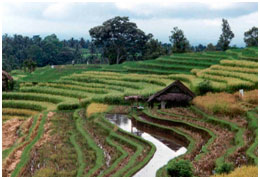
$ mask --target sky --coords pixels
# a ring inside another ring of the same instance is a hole
[[[20,34],[29,36],[40,35],[43,37],[54,33],[58,36],[60,40],[67,39],[73,37],[77,39],[83,37],[90,40],[89,29],[101,24],[105,21],[116,16],[128,16],[131,22],[135,22],[140,29],[147,33],[152,33],[155,38],[165,43],[169,43],[169,37],[173,28],[177,26],[184,31],[184,34],[192,45],[196,45],[200,44],[206,45],[210,43],[216,44],[221,33],[221,28],[222,18],[227,19],[235,36],[230,45],[236,45],[240,47],[246,46],[243,40],[244,32],[255,26],[258,27],[258,6],[257,2],[241,2],[233,3],[218,2],[212,3],[200,2],[188,2],[152,1],[148,1],[95,2],[76,2],[78,3],[68,2],[64,3],[58,2],[8,2],[3,2],[1,11],[2,15],[2,34]]]

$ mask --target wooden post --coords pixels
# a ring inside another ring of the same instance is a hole
[[[165,109],[166,102],[165,101],[161,101],[161,109]]]

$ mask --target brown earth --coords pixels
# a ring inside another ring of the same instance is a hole
[[[3,177],[7,177],[11,176],[11,174],[15,168],[18,163],[20,162],[21,156],[24,149],[34,138],[37,134],[40,123],[42,119],[42,114],[40,114],[39,118],[33,131],[31,135],[29,140],[23,143],[12,152],[3,163],[2,166],[2,175]]]
[[[3,122],[2,129],[2,150],[4,150],[12,146],[19,137],[18,135],[18,131],[20,127],[20,125],[25,121],[20,120],[16,118],[14,118],[9,120],[4,123]]]

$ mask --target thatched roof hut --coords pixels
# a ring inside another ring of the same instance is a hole
[[[2,70],[2,91],[7,91],[9,86],[9,85],[7,84],[12,83],[13,79],[6,71]]]
[[[152,107],[153,105],[153,103],[160,102],[162,108],[174,106],[178,106],[187,105],[191,99],[192,100],[195,96],[195,94],[190,90],[182,83],[178,80],[177,80],[165,88],[149,97],[148,101],[147,101]]]

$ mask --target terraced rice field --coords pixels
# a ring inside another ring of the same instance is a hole
[[[182,159],[189,160],[194,168],[194,176],[210,176],[221,172],[224,163],[230,164],[236,168],[245,165],[257,165],[258,133],[257,119],[258,109],[256,103],[245,102],[247,111],[240,116],[213,115],[193,105],[187,108],[174,108],[161,110],[155,109],[149,109],[144,102],[145,111],[137,111],[131,108],[131,102],[123,100],[125,96],[134,95],[141,95],[146,99],[151,95],[167,86],[175,80],[180,80],[197,94],[200,82],[209,79],[213,92],[227,91],[234,92],[242,88],[246,90],[256,89],[258,84],[258,72],[257,51],[253,48],[241,50],[229,50],[225,52],[212,52],[177,54],[143,62],[128,62],[123,65],[92,67],[88,71],[86,67],[73,71],[70,66],[61,68],[51,69],[45,67],[31,74],[23,76],[18,72],[19,89],[13,92],[3,92],[2,97],[3,145],[2,170],[3,176],[68,176],[133,176],[143,172],[152,160],[160,149],[143,137],[142,133],[154,134],[165,146],[175,142],[177,146],[185,148],[186,153],[180,153],[174,157],[168,157],[166,162],[155,171],[156,176],[169,176],[167,169],[172,161]],[[106,115],[108,113],[114,115],[124,113],[132,123],[141,133],[133,133],[125,131],[115,124],[110,122]],[[50,78],[46,73],[55,74],[55,69],[58,75]]]

